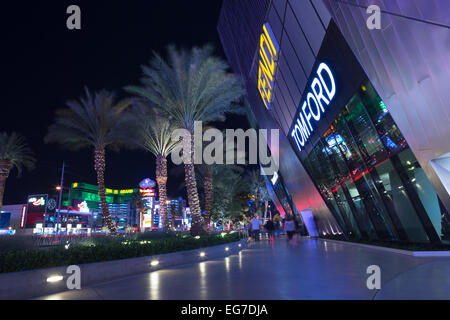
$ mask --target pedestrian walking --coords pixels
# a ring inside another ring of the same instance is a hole
[[[286,217],[284,225],[284,230],[287,234],[287,238],[289,244],[294,235],[295,231],[295,223],[293,218],[292,215],[290,215]]]
[[[251,237],[252,239],[252,226],[251,221],[247,223],[246,228],[249,240]]]
[[[278,237],[280,237],[281,231],[281,221],[282,219],[279,213],[276,213],[273,219],[275,230],[275,235]]]
[[[251,223],[252,233],[255,241],[259,241],[260,239],[260,227],[262,223],[262,222],[256,214],[251,221]]]
[[[267,231],[269,239],[269,241],[273,240],[274,230],[275,230],[275,226],[272,220],[269,219],[264,226]]]

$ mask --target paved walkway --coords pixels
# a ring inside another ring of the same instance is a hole
[[[272,243],[267,240],[252,244],[238,255],[206,262],[175,267],[105,283],[78,291],[71,291],[45,297],[42,299],[71,299],[170,300],[242,300],[257,299],[266,300],[287,299],[291,300],[310,299],[450,299],[450,258],[418,258],[321,240],[301,239],[297,245],[288,245],[283,238]],[[369,265],[377,265],[381,267],[382,287],[380,291],[367,289],[366,283],[368,276],[365,271]]]

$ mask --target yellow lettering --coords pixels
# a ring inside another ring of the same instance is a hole
[[[268,33],[267,29],[265,25],[263,25],[264,35],[265,33],[266,39],[267,39],[271,49],[272,55],[274,58],[277,54],[277,53],[271,38],[270,37]]]
[[[262,71],[263,70],[259,69],[258,84],[258,89],[259,91],[266,108],[268,109],[269,108],[267,103],[268,103],[267,97],[267,93],[265,90],[266,84],[266,80],[262,78]]]
[[[269,84],[273,82],[273,73],[271,73],[266,63],[260,60],[260,70],[262,70],[269,83]]]
[[[261,36],[260,53],[261,58],[263,59],[266,65],[270,70],[270,71],[273,75],[275,71],[275,57],[274,53],[270,50],[269,45],[270,47],[269,42],[263,33]],[[267,48],[268,49],[270,56],[270,60],[268,57],[267,52]]]

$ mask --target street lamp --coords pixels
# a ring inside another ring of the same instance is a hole
[[[72,188],[68,187],[63,186],[61,189],[61,186],[56,186],[56,191],[61,191],[62,188],[63,191],[67,190],[68,192],[68,208],[70,205],[71,193],[71,189]]]

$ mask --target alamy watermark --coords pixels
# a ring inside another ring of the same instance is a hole
[[[381,290],[381,268],[377,265],[372,265],[368,267],[366,272],[370,275],[367,280],[366,284],[368,289],[371,290]]]
[[[66,19],[66,25],[69,30],[80,30],[81,28],[81,10],[79,6],[75,5],[71,5],[67,8],[66,13],[71,15]]]
[[[371,16],[369,16],[366,23],[368,29],[371,30],[381,30],[381,10],[379,6],[377,5],[371,5],[367,8],[366,13]]]
[[[68,267],[66,273],[71,275],[67,278],[66,284],[68,289],[71,290],[81,290],[81,271],[80,267],[76,265],[73,265]]]
[[[279,141],[279,129],[273,129],[269,130],[263,129],[258,130],[252,129],[245,131],[242,129],[228,129],[224,132],[214,128],[203,130],[203,123],[198,121],[194,123],[194,128],[193,137],[189,130],[183,129],[176,129],[172,134],[172,140],[181,142],[171,153],[172,162],[177,165],[186,164],[205,164],[209,165],[216,164],[225,164],[229,165],[234,164],[242,165],[251,164],[261,164],[261,175],[273,175],[278,171],[279,155],[278,157]],[[271,153],[268,149],[268,144],[275,152]],[[246,146],[248,146],[248,152],[246,152]],[[204,142],[208,143],[205,147]]]

